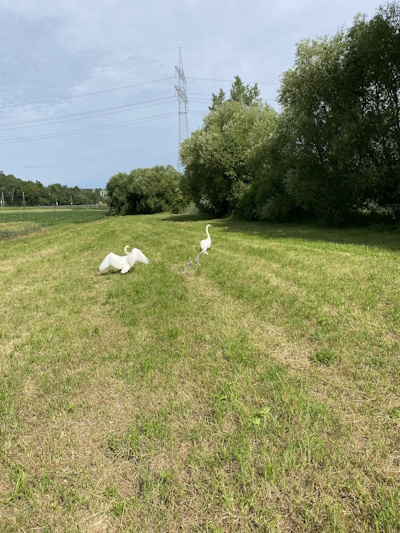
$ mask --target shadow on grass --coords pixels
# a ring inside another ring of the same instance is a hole
[[[296,239],[314,241],[377,247],[395,251],[400,249],[400,228],[375,225],[363,227],[331,228],[309,223],[287,223],[249,222],[233,218],[213,219],[207,216],[195,215],[172,215],[162,220],[174,222],[205,221],[211,222],[214,228],[218,228],[223,231],[235,233],[245,233],[249,235],[255,235],[267,239]]]
[[[179,222],[202,221],[206,221],[210,220],[210,217],[204,214],[176,214],[178,215],[173,215],[167,216],[161,220],[164,220],[162,221]]]

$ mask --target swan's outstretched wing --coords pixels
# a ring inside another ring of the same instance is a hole
[[[125,262],[125,258],[117,255],[113,253],[109,253],[105,258],[101,264],[99,268],[100,271],[103,271],[110,266],[112,266],[120,271],[123,267]]]
[[[143,254],[141,250],[134,248],[131,252],[127,258],[130,265],[131,266],[133,266],[135,262],[139,261],[145,264],[149,264],[150,260]]]

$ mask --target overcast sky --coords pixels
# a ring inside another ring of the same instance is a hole
[[[383,1],[361,0],[76,0],[0,0],[0,170],[23,180],[40,181],[45,185],[56,183],[85,188],[104,187],[111,176],[137,168],[171,164],[177,168],[178,152],[178,102],[175,87],[178,83],[175,68],[179,63],[180,48],[187,85],[189,132],[199,128],[211,102],[211,95],[221,88],[228,94],[235,75],[239,75],[245,84],[258,83],[262,99],[278,109],[276,98],[282,73],[294,65],[297,43],[302,39],[335,34],[342,26],[351,27],[355,15],[360,12],[371,18]]]

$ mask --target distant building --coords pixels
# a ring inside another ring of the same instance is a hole
[[[100,197],[103,198],[105,198],[107,195],[107,189],[92,188],[92,192],[96,193],[97,192],[98,192]]]

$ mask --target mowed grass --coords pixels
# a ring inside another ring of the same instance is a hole
[[[231,220],[201,220],[184,216],[158,215],[101,219],[83,224],[63,223],[0,244],[0,519],[1,531],[155,531],[231,532],[242,531],[398,531],[400,527],[400,233],[361,229],[338,230],[296,226],[241,223]],[[137,264],[125,277],[114,271],[98,274],[98,266],[109,251],[122,254],[126,244],[139,248],[152,260],[150,265]],[[190,256],[194,260],[207,222],[213,222],[211,251],[183,275]]]

